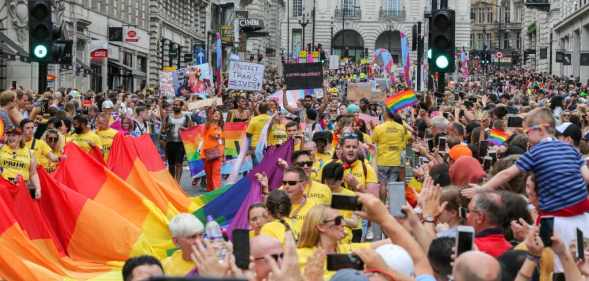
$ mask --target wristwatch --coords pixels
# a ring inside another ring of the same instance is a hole
[[[431,215],[425,215],[422,220],[423,223],[430,223],[435,224],[435,218]]]

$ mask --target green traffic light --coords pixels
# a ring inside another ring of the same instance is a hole
[[[42,45],[38,45],[34,47],[33,52],[35,57],[41,59],[45,58],[48,54],[48,50],[47,46]]]
[[[442,55],[443,56],[438,56],[435,61],[436,67],[440,69],[446,69],[449,65],[449,61],[447,57]]]

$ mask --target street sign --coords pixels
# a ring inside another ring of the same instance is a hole
[[[500,59],[503,58],[503,53],[501,52],[497,52],[496,54],[496,58]]]

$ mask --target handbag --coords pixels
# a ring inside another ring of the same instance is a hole
[[[205,160],[214,160],[221,157],[223,155],[220,149],[217,146],[213,148],[205,149],[204,152]]]

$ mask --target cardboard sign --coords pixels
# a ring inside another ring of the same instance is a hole
[[[322,88],[323,80],[323,69],[321,63],[302,63],[298,64],[284,64],[284,72],[286,84],[288,90],[309,89]]]
[[[331,55],[329,61],[329,69],[331,70],[335,70],[339,69],[340,65],[339,66],[340,57],[337,55]]]
[[[261,91],[263,82],[265,65],[244,62],[232,61],[229,68],[229,75],[228,88],[233,89],[251,91]]]
[[[347,99],[351,101],[357,102],[363,98],[367,98],[371,102],[382,102],[386,98],[385,89],[381,88],[377,82],[376,85],[376,90],[374,91],[372,82],[364,82],[360,83],[348,83],[348,90]]]
[[[174,76],[174,72],[160,71],[159,74],[160,79],[159,82],[160,93],[162,96],[169,97],[174,97],[175,95]]]
[[[190,111],[199,110],[203,108],[213,106],[211,105],[215,104],[220,107],[223,103],[222,98],[218,97],[214,97],[214,98],[205,99],[203,100],[199,100],[192,102],[187,103],[187,107]]]

